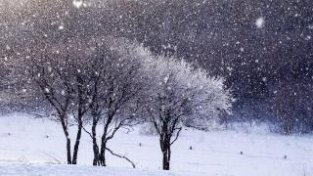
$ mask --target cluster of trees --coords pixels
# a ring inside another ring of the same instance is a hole
[[[164,0],[160,1],[146,0],[133,1],[123,0],[74,0],[39,1],[35,0],[5,0],[0,2],[0,39],[1,67],[5,68],[1,74],[1,100],[7,104],[15,104],[19,101],[8,100],[7,96],[20,98],[37,108],[41,106],[40,100],[43,96],[49,102],[49,106],[56,114],[63,127],[65,135],[68,136],[69,114],[73,116],[78,126],[75,146],[71,155],[71,142],[68,138],[68,163],[76,163],[79,140],[82,131],[88,131],[94,142],[94,165],[105,165],[105,150],[111,151],[106,145],[115,133],[110,127],[117,129],[138,123],[138,117],[151,117],[148,121],[152,123],[160,137],[161,146],[165,159],[170,160],[170,146],[179,132],[183,122],[190,126],[202,124],[198,120],[207,118],[207,114],[213,114],[224,110],[215,111],[220,104],[210,103],[209,109],[206,104],[206,111],[189,107],[203,107],[196,105],[203,102],[201,95],[209,93],[202,90],[193,89],[185,85],[195,85],[210,90],[216,95],[223,95],[222,80],[214,80],[203,75],[207,72],[210,76],[224,77],[226,88],[231,88],[235,100],[231,115],[223,115],[222,121],[226,123],[235,120],[245,121],[258,120],[273,123],[277,132],[311,132],[313,128],[312,108],[313,82],[312,38],[313,32],[312,3],[306,0],[286,3],[282,0],[275,1],[217,0]],[[135,48],[124,44],[127,40],[139,42],[153,53],[144,55]],[[115,50],[111,48],[113,44],[109,42],[114,39],[100,37],[108,35],[128,39],[115,45]],[[95,128],[100,123],[104,127],[101,142],[97,145]],[[170,57],[182,58],[193,65],[173,61]],[[83,128],[86,121],[91,122],[93,127],[90,131]],[[257,19],[262,19],[264,24],[260,26],[255,25]],[[139,58],[155,58],[150,63]],[[180,79],[181,74],[188,75],[188,79]],[[163,59],[157,59],[154,55],[162,55]],[[190,96],[196,101],[189,101]],[[7,77],[14,75],[14,79]]]
[[[182,60],[161,55],[154,55],[148,49],[124,39],[106,36],[88,39],[76,37],[70,37],[61,41],[55,42],[44,40],[28,44],[27,49],[6,47],[3,54],[9,58],[0,62],[8,69],[8,73],[0,78],[7,79],[4,95],[8,98],[8,102],[15,102],[29,108],[36,107],[33,111],[38,110],[47,112],[49,116],[60,123],[66,140],[67,164],[77,164],[81,137],[85,131],[92,141],[94,159],[93,166],[106,166],[106,152],[125,159],[135,167],[134,163],[126,157],[116,154],[112,149],[108,148],[108,144],[121,129],[130,128],[140,123],[150,123],[157,133],[160,140],[160,146],[163,156],[163,169],[170,170],[171,147],[178,138],[183,127],[187,124],[199,128],[205,128],[204,122],[208,123],[218,117],[220,113],[229,112],[232,103],[229,91],[225,89],[223,78],[209,77],[205,70],[195,68],[190,64]],[[71,134],[69,128],[74,125],[76,129],[75,134]],[[98,140],[96,132],[99,128],[103,129]]]
[[[46,1],[26,0],[17,2],[14,0],[1,2],[8,8],[3,9],[2,21],[6,21],[3,33],[5,42],[11,42],[13,36],[19,40],[14,44],[29,43],[35,38],[48,38],[52,41],[61,41],[69,37],[91,38],[100,35],[111,35],[139,42],[156,54],[161,54],[183,58],[197,67],[203,68],[212,76],[220,76],[225,77],[226,86],[232,89],[236,101],[233,105],[233,113],[223,118],[225,123],[232,121],[255,121],[268,122],[275,125],[275,131],[288,133],[297,132],[305,133],[312,131],[312,118],[310,112],[312,100],[298,91],[300,87],[308,91],[308,95],[312,94],[312,64],[313,31],[312,4],[308,0],[288,2],[281,0],[276,1],[252,0],[248,1],[244,0],[192,0],[164,0],[160,1],[144,0],[137,1],[121,0],[83,0],[53,1]],[[261,20],[262,25],[256,25],[257,20]],[[293,103],[295,98],[298,103]]]

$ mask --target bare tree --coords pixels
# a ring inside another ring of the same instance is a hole
[[[46,43],[33,46],[29,56],[25,57],[25,61],[19,70],[20,70],[21,79],[26,79],[28,84],[27,86],[30,90],[24,93],[28,94],[33,91],[35,96],[41,97],[49,103],[55,113],[56,120],[61,123],[66,140],[67,162],[69,164],[77,164],[78,153],[84,120],[90,106],[90,100],[89,96],[91,91],[89,87],[90,81],[89,76],[92,72],[92,66],[89,64],[90,58],[94,58],[90,41],[86,42],[73,40],[68,41],[63,43],[49,44]],[[77,124],[77,128],[73,150],[71,144],[71,139],[69,129],[69,127]]]
[[[192,127],[202,128],[204,125],[209,123],[210,119],[214,119],[222,111],[228,111],[231,105],[229,92],[223,88],[223,80],[219,78],[213,78],[207,77],[206,73],[202,70],[194,69],[187,63],[183,61],[177,61],[173,58],[155,57],[143,49],[138,49],[137,53],[146,59],[144,60],[143,69],[147,76],[147,87],[145,87],[146,92],[143,97],[143,106],[149,118],[147,120],[153,125],[159,136],[160,146],[163,156],[163,170],[170,170],[171,151],[171,147],[178,139],[184,124],[188,122]]]
[[[71,84],[67,80],[65,74],[66,74],[63,69],[62,63],[58,63],[58,57],[50,56],[45,53],[41,53],[39,58],[32,58],[31,66],[29,68],[31,79],[35,87],[33,88],[42,94],[43,98],[48,101],[56,113],[57,120],[61,123],[62,127],[66,140],[67,162],[68,164],[72,164],[71,141],[69,131],[69,116],[70,106],[72,99],[72,87],[70,87]]]
[[[126,44],[122,43],[117,44],[113,42],[109,42],[98,48],[97,57],[99,59],[93,60],[98,64],[93,64],[93,69],[94,75],[90,77],[91,83],[89,86],[91,90],[90,93],[90,112],[92,123],[91,132],[85,129],[84,130],[91,136],[93,143],[93,150],[94,156],[93,165],[106,166],[106,151],[109,151],[113,155],[124,159],[131,163],[133,167],[135,167],[134,163],[125,156],[122,156],[115,153],[108,146],[108,142],[113,139],[116,133],[123,128],[130,128],[140,122],[135,113],[138,109],[137,102],[138,95],[142,89],[140,76],[139,72],[140,64],[137,60],[127,53],[126,48],[116,47]],[[96,131],[98,124],[101,124],[103,132],[101,136],[100,145],[97,142],[97,131]]]

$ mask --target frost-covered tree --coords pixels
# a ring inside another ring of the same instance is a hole
[[[206,72],[200,69],[195,69],[189,64],[184,61],[178,61],[173,58],[159,57],[154,57],[148,52],[141,48],[136,51],[143,58],[143,68],[144,72],[147,76],[147,83],[144,94],[142,98],[142,105],[147,115],[147,121],[151,123],[159,136],[160,142],[160,146],[163,156],[163,170],[170,170],[171,151],[171,147],[179,137],[184,124],[198,128],[202,128],[209,124],[210,120],[214,120],[221,112],[228,111],[231,106],[231,97],[229,91],[224,89],[223,80],[224,79],[208,77]]]

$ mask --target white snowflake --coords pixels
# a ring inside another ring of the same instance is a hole
[[[266,76],[265,78],[264,76],[262,79],[263,82],[266,82],[267,80]]]
[[[50,92],[49,88],[45,88],[45,92],[48,93]]]
[[[164,80],[164,83],[166,83],[169,79],[168,75],[167,77],[166,75],[163,80]]]
[[[312,37],[311,36],[307,36],[306,35],[305,40],[311,40]]]
[[[77,8],[78,8],[82,7],[83,3],[83,1],[81,0],[74,0],[73,3],[73,5]]]
[[[59,30],[63,30],[64,29],[64,25],[60,25],[58,28]]]
[[[265,19],[263,17],[259,17],[258,19],[257,17],[255,24],[257,28],[263,28],[264,27]]]

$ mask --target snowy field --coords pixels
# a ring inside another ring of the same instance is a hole
[[[64,165],[65,157],[65,141],[61,128],[56,122],[40,119],[35,119],[27,115],[17,114],[7,116],[0,117],[0,175],[17,176],[37,176],[41,175],[50,176],[86,175],[135,176],[165,176],[169,175],[174,176],[273,176],[313,176],[313,136],[284,136],[268,133],[261,130],[253,130],[248,133],[243,130],[216,131],[207,133],[189,129],[183,131],[181,138],[174,144],[171,165],[172,170],[168,172],[161,171],[161,155],[157,136],[141,135],[138,129],[128,134],[124,133],[119,133],[108,146],[116,152],[127,156],[136,163],[136,169],[132,169],[130,164],[118,158],[111,156],[108,152],[108,168],[95,168],[91,166],[93,155],[90,140],[84,132],[79,154],[79,166],[68,166]]]

